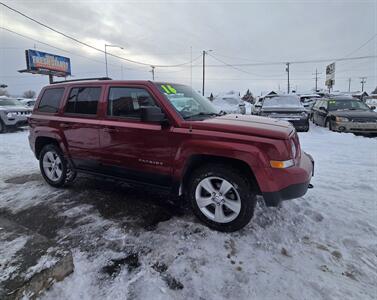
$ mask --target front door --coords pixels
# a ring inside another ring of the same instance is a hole
[[[171,147],[169,141],[171,130],[170,126],[163,126],[157,123],[147,123],[141,121],[140,108],[143,106],[157,106],[156,102],[148,91],[141,87],[134,87],[114,86],[109,88],[107,98],[107,102],[106,115],[104,119],[100,133],[101,161],[103,168],[103,172],[113,175],[131,180],[142,181],[152,184],[167,186],[171,184]]]

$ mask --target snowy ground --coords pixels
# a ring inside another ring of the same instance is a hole
[[[38,164],[29,148],[26,132],[9,133],[0,135],[0,215],[19,223],[71,249],[74,255],[75,272],[61,283],[57,283],[44,295],[45,299],[262,299],[377,299],[377,139],[330,132],[326,129],[313,126],[309,133],[299,134],[303,149],[313,155],[316,162],[316,173],[312,183],[315,187],[302,198],[286,202],[278,209],[259,206],[251,223],[239,232],[228,234],[212,231],[199,223],[189,211],[181,211],[170,205],[162,196],[131,189],[121,184],[82,177],[70,188],[59,190],[48,186],[39,175]]]

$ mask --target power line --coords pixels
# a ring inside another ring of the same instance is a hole
[[[316,63],[333,62],[357,60],[375,58],[377,57],[377,55],[369,55],[367,56],[363,56],[344,58],[337,58],[321,59],[305,60],[293,61],[289,61],[291,65],[292,64],[297,64]],[[274,62],[254,63],[234,64],[231,65],[234,67],[238,67],[257,66],[278,65],[284,65],[288,62],[286,61],[278,61]],[[207,65],[207,67],[223,67],[223,65]],[[201,65],[192,65],[196,67]]]
[[[377,35],[377,33],[375,34],[369,39],[364,43],[356,49],[351,52],[344,57],[347,57],[354,54],[356,52],[365,46],[374,39]]]
[[[60,31],[51,27],[51,26],[45,24],[29,16],[16,9],[9,6],[1,2],[0,3],[1,5],[14,12],[50,30],[76,42],[87,47],[100,52],[105,53],[105,51],[96,47],[93,46],[67,34]],[[145,66],[153,66],[162,68],[165,67],[176,67],[186,65],[191,63],[191,61],[177,64],[169,65],[160,65],[148,63],[146,63],[134,60],[125,58],[114,54],[109,53],[107,54],[111,56],[128,62]],[[193,62],[194,61],[201,57],[201,55],[197,56],[199,57],[194,58]]]
[[[0,26],[0,29],[4,30],[19,36],[33,41],[38,43],[52,48],[67,53],[92,61],[103,64],[105,62],[90,58],[86,56],[75,53],[58,47],[52,45],[47,43],[33,38],[22,34],[20,33],[4,27]],[[119,65],[111,64],[109,65],[117,66]],[[126,68],[129,69],[133,69],[131,68]],[[22,48],[21,48],[19,49],[24,49]]]
[[[211,57],[227,66],[244,73],[256,76],[262,76],[257,74],[247,71],[243,70],[232,64],[230,64],[216,57],[212,54],[209,54]]]

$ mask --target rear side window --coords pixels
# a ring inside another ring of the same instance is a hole
[[[97,108],[101,92],[101,87],[79,87],[77,88],[73,88],[70,92],[67,102],[65,110],[66,113],[93,115],[97,114]]]
[[[45,90],[43,94],[38,107],[38,111],[43,112],[54,113],[58,112],[59,106],[64,92],[64,88],[57,88],[53,89],[49,89]]]
[[[109,92],[108,103],[108,107],[107,112],[109,116],[114,116],[128,118],[137,119],[141,119],[140,110],[141,107],[150,106],[157,106],[154,100],[150,94],[145,90],[141,88],[115,87],[111,87]]]

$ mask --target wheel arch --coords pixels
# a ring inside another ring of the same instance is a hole
[[[183,174],[182,179],[180,183],[180,187],[179,194],[182,194],[186,190],[188,181],[190,177],[194,170],[201,166],[214,163],[220,164],[229,165],[236,168],[241,171],[243,175],[247,177],[251,182],[255,188],[257,193],[260,194],[261,192],[259,185],[254,172],[250,166],[246,162],[242,160],[223,156],[210,155],[204,154],[193,154],[187,160],[183,170]]]
[[[53,144],[60,148],[63,152],[63,153],[65,152],[65,148],[64,145],[62,145],[56,137],[46,136],[38,136],[35,141],[35,155],[38,160],[39,158],[40,153],[44,146],[49,144]]]

